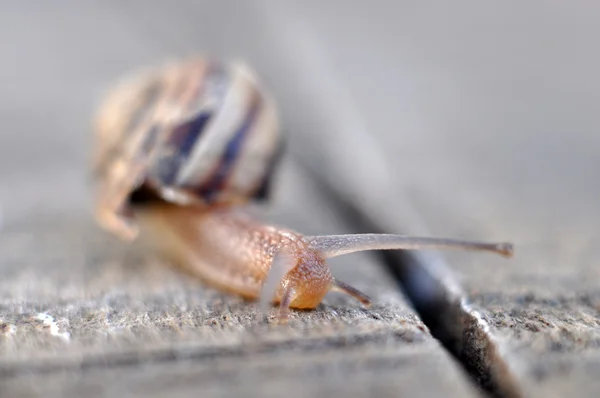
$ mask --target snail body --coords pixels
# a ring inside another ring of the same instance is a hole
[[[314,309],[331,289],[346,293],[368,306],[371,301],[366,295],[333,277],[327,264],[328,258],[365,250],[422,249],[453,249],[490,251],[507,256],[513,254],[511,245],[444,239],[409,237],[385,234],[306,236],[289,229],[261,223],[244,213],[244,205],[268,200],[270,183],[279,158],[281,147],[276,110],[272,100],[249,69],[238,64],[225,64],[195,58],[150,71],[127,81],[110,94],[100,109],[96,124],[95,171],[98,193],[96,219],[103,228],[128,242],[143,235],[153,248],[214,287],[253,300],[260,299],[263,310],[270,304],[279,304],[279,320],[286,321],[289,308]]]
[[[158,205],[138,210],[136,215],[141,224],[141,233],[146,241],[190,273],[199,277],[210,285],[227,292],[241,296],[249,300],[259,299],[276,254],[284,249],[299,262],[288,270],[273,298],[273,303],[279,303],[285,295],[284,289],[293,289],[293,294],[288,294],[289,308],[309,309],[317,306],[326,292],[333,286],[334,280],[324,260],[310,249],[309,243],[299,234],[289,229],[262,224],[242,212],[226,209],[207,212],[171,205]]]
[[[250,300],[261,299],[263,311],[269,303],[279,304],[279,320],[286,322],[289,308],[313,309],[319,305],[327,293],[331,290],[349,294],[368,307],[371,302],[370,298],[358,290],[334,278],[327,264],[327,259],[364,250],[431,249],[442,249],[478,250],[494,252],[507,256],[512,254],[512,245],[423,237],[411,237],[389,234],[362,234],[305,236],[291,229],[261,223],[241,212],[229,209],[219,209],[209,212],[197,209],[168,204],[154,204],[136,210],[146,238],[158,250],[180,266],[220,290],[239,295]]]

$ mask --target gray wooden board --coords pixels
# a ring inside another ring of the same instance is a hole
[[[597,265],[600,253],[594,238],[598,236],[600,219],[595,203],[583,204],[588,200],[572,191],[568,194],[581,205],[573,209],[571,199],[552,195],[528,198],[524,194],[509,200],[503,197],[502,191],[519,192],[504,178],[503,183],[493,188],[480,189],[477,193],[480,199],[473,201],[471,211],[488,217],[470,221],[466,231],[471,235],[504,234],[516,242],[516,257],[509,262],[495,261],[463,261],[453,256],[451,260],[459,271],[471,302],[489,324],[492,335],[497,338],[501,351],[521,384],[527,396],[597,396],[600,391],[598,380],[600,360],[600,276]],[[580,171],[563,170],[563,178],[568,179],[576,177],[568,174]],[[465,184],[482,184],[476,177]],[[591,185],[588,189],[591,196],[598,188]]]
[[[449,393],[459,396],[473,396],[473,391],[462,373],[441,349],[395,289],[367,255],[356,255],[332,263],[335,275],[370,294],[374,300],[374,307],[367,311],[350,298],[332,294],[316,311],[294,312],[289,327],[266,326],[257,316],[255,305],[215,291],[186,276],[179,274],[148,254],[140,253],[136,246],[128,247],[98,230],[86,213],[57,213],[7,224],[0,238],[2,269],[0,317],[2,324],[0,383],[7,396],[89,396],[164,395],[187,396],[201,391],[207,395],[280,396],[284,391],[293,396],[327,396],[333,392],[357,396],[370,391],[385,396],[395,396],[399,393],[430,396]],[[327,208],[329,204],[315,192],[310,182],[284,164],[281,177],[284,182],[277,203],[270,211],[271,220],[287,223],[309,233],[327,233],[343,230],[344,226]]]
[[[116,396],[123,397],[140,396],[157,397],[162,396],[177,397],[200,396],[258,396],[277,397],[284,395],[294,397],[324,397],[341,394],[349,396],[450,396],[474,396],[471,392],[457,386],[456,376],[447,371],[447,364],[435,356],[423,355],[423,347],[410,346],[399,349],[392,348],[388,346],[383,354],[380,348],[347,348],[335,351],[324,349],[316,353],[291,354],[280,351],[277,355],[262,355],[254,354],[249,358],[225,358],[192,362],[183,360],[166,365],[143,365],[128,369],[110,368],[94,369],[83,372],[63,372],[31,378],[16,378],[1,385],[8,396],[45,396],[49,397],[76,396]],[[424,373],[432,378],[423,382]]]

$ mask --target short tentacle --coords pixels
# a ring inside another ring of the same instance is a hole
[[[371,306],[371,301],[370,297],[353,287],[338,280],[334,280],[332,290],[338,291],[349,295],[361,302],[364,306],[369,307]]]

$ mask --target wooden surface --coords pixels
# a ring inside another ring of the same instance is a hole
[[[194,395],[201,391],[203,395],[278,396],[283,391],[292,396],[326,396],[332,391],[354,395],[375,392],[386,396],[452,393],[457,396],[475,396],[465,377],[438,344],[369,257],[357,256],[333,264],[336,276],[363,289],[377,301],[374,307],[367,311],[354,301],[343,296],[331,294],[326,304],[312,312],[294,312],[289,327],[266,325],[257,314],[255,305],[205,288],[198,282],[172,271],[134,248],[129,249],[97,229],[86,214],[71,212],[7,226],[0,242],[3,264],[1,319],[3,331],[0,383],[9,396],[25,395],[78,396],[84,392],[99,396],[121,396],[124,392],[135,396]],[[287,222],[308,233],[342,231],[344,225],[327,211],[327,202],[318,196],[308,181],[286,168],[284,172],[286,189],[279,206],[271,211],[273,219]],[[425,373],[435,380],[426,386],[410,382]]]
[[[482,254],[445,253],[435,271],[449,292],[466,300],[459,310],[477,317],[476,338],[464,352],[476,353],[476,343],[493,346],[489,373],[506,366],[505,382],[518,385],[514,396],[597,396],[599,391],[600,290],[597,266],[600,213],[595,202],[600,193],[597,113],[600,57],[594,52],[599,7],[552,4],[509,5],[457,4],[449,8],[388,2],[350,7],[344,2],[180,2],[86,2],[65,1],[4,6],[0,18],[2,63],[0,67],[0,112],[4,125],[0,143],[0,396],[282,396],[441,396],[477,396],[480,392],[456,359],[443,349],[372,255],[354,255],[332,261],[333,274],[374,296],[375,306],[368,311],[344,296],[331,294],[316,312],[294,312],[290,326],[279,328],[259,322],[254,305],[216,292],[100,232],[90,216],[88,171],[90,119],[102,92],[125,71],[191,51],[246,58],[263,75],[279,100],[291,151],[281,172],[270,219],[306,233],[343,233],[356,227],[300,166],[317,171],[328,185],[344,195],[384,230],[515,242],[517,256],[509,261]]]

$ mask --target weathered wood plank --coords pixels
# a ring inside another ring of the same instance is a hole
[[[158,396],[171,391],[182,396],[198,389],[231,395],[243,391],[247,397],[291,390],[293,396],[325,396],[331,392],[377,391],[384,395],[450,392],[461,396],[473,394],[463,375],[453,365],[391,284],[367,256],[350,257],[332,264],[336,275],[373,295],[375,305],[366,311],[350,299],[334,294],[315,312],[293,312],[290,327],[267,326],[260,322],[255,305],[214,291],[187,277],[174,272],[161,263],[124,246],[97,229],[87,214],[74,212],[8,224],[0,238],[2,269],[0,312],[3,334],[0,346],[0,385],[14,395],[42,393],[59,396],[76,396],[82,388],[103,395],[132,390],[140,394]],[[310,182],[286,167],[281,176],[284,182],[278,204],[271,211],[272,220],[286,221],[309,234],[338,231],[345,226],[326,207],[330,204],[318,196]],[[433,372],[436,376],[436,383],[416,384],[408,382]],[[118,374],[122,381],[106,386],[106,381]],[[308,388],[300,388],[308,378],[314,381]],[[176,386],[165,382],[174,379],[184,381]],[[241,384],[230,384],[232,377]]]
[[[563,396],[568,393],[578,396],[596,396],[600,390],[598,382],[600,327],[600,275],[596,266],[600,253],[592,237],[598,234],[599,217],[593,205],[573,212],[570,202],[549,196],[531,201],[521,197],[520,203],[502,203],[493,197],[494,191],[485,189],[478,192],[482,197],[482,206],[494,206],[496,211],[489,210],[491,223],[474,222],[471,231],[485,233],[496,227],[505,234],[513,235],[517,245],[517,257],[507,265],[493,261],[477,264],[470,262],[461,264],[456,260],[457,267],[464,276],[465,284],[470,300],[490,325],[492,334],[498,338],[500,346],[515,375],[521,380],[526,394],[532,396]],[[574,214],[582,210],[589,213],[585,216]]]
[[[2,384],[3,390],[9,396],[43,396],[47,397],[78,396],[170,396],[177,397],[198,396],[260,396],[275,397],[283,395],[294,397],[326,397],[336,393],[348,396],[440,396],[452,394],[459,396],[472,396],[469,392],[455,388],[456,377],[438,357],[422,355],[422,349],[397,349],[388,346],[383,354],[379,348],[346,349],[335,351],[325,349],[321,352],[281,357],[270,355],[252,355],[252,359],[242,358],[227,358],[199,361],[182,360],[167,365],[159,364],[142,366],[129,369],[117,368],[92,369],[84,372],[64,372],[36,377],[33,385],[30,378],[17,378]],[[427,389],[421,381],[423,372],[436,376],[426,381]]]

